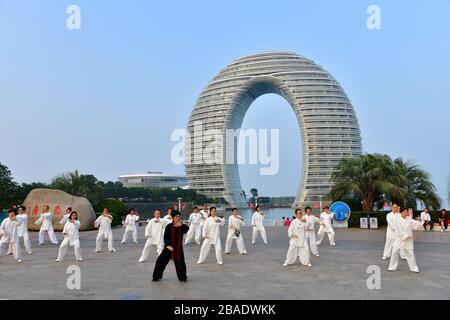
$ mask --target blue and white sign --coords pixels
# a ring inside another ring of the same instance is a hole
[[[347,222],[351,215],[351,210],[349,206],[344,202],[334,202],[330,207],[330,211],[334,213],[334,221],[338,222],[339,223],[343,223]]]

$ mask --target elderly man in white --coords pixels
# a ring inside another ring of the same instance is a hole
[[[194,241],[199,245],[201,244],[202,229],[201,224],[202,220],[202,216],[199,212],[198,206],[193,208],[193,213],[190,214],[189,219],[189,230],[186,236],[185,243],[186,245]]]
[[[395,227],[394,231],[396,235],[393,246],[392,254],[388,271],[396,271],[398,268],[399,258],[400,254],[400,250],[403,250],[403,253],[407,261],[409,268],[411,272],[419,273],[419,269],[416,263],[414,251],[414,245],[413,230],[418,230],[422,228],[422,219],[416,220],[409,218],[408,208],[407,210],[406,208],[402,210],[400,217],[396,219],[395,223]]]
[[[205,260],[210,252],[211,246],[214,246],[216,255],[217,264],[221,265],[223,264],[221,243],[220,234],[220,229],[225,223],[224,219],[217,217],[217,212],[215,207],[211,207],[210,212],[210,217],[206,221],[203,227],[202,233],[204,240],[200,252],[199,259],[197,264],[202,264]]]
[[[99,229],[96,240],[96,246],[95,253],[101,252],[102,248],[102,244],[103,240],[108,240],[108,248],[109,252],[114,253],[116,251],[113,245],[114,240],[113,239],[113,235],[112,231],[111,226],[113,219],[113,217],[109,214],[109,210],[104,207],[102,215],[99,216],[94,223],[94,227]]]
[[[251,221],[253,228],[252,240],[252,244],[255,244],[258,232],[260,232],[263,240],[266,245],[268,244],[267,240],[267,236],[264,225],[264,214],[262,211],[260,206],[256,206],[254,214],[252,216],[252,221]]]
[[[325,233],[327,233],[330,245],[335,247],[335,233],[332,225],[332,221],[334,216],[334,213],[329,211],[329,207],[327,206],[323,206],[323,211],[320,216],[321,221],[317,235],[317,245],[320,245],[324,237]]]
[[[58,245],[58,240],[55,234],[52,221],[53,219],[53,213],[49,211],[49,207],[50,206],[46,205],[43,208],[43,212],[40,216],[36,221],[35,224],[40,225],[41,225],[39,233],[39,245],[43,245],[44,241],[45,233],[47,233],[49,237],[51,242],[56,245]]]
[[[395,224],[396,220],[400,217],[399,207],[397,204],[393,204],[391,212],[387,214],[386,219],[387,223],[386,240],[382,260],[386,260],[391,257],[392,254],[393,244],[397,236],[396,237],[395,228]],[[405,259],[403,252],[401,249],[400,254],[401,259]]]
[[[229,218],[228,231],[225,247],[225,253],[230,255],[233,240],[237,240],[236,241],[237,248],[240,254],[246,255],[247,253],[245,245],[241,231],[241,228],[244,224],[244,220],[238,213],[238,208],[232,208],[232,214]]]
[[[426,232],[427,231],[427,227],[429,224],[430,228],[430,231],[432,231],[434,227],[434,222],[432,221],[430,213],[428,208],[425,208],[423,212],[421,214],[421,219],[423,222],[423,226]]]
[[[12,254],[18,263],[22,263],[22,257],[20,243],[19,239],[18,228],[21,222],[18,221],[15,212],[12,208],[8,213],[8,218],[3,220],[0,226],[0,257],[3,245],[11,245]]]
[[[129,213],[126,217],[125,222],[125,229],[123,237],[121,242],[123,245],[127,241],[129,233],[132,233],[133,240],[136,244],[138,243],[137,236],[137,225],[139,221],[139,217],[136,213],[135,209],[131,209],[130,208]]]
[[[307,237],[306,235],[307,223],[306,219],[302,217],[302,213],[300,209],[296,209],[295,213],[296,217],[291,223],[288,230],[289,241],[290,245],[287,254],[285,262],[282,266],[288,266],[294,264],[297,257],[299,257],[300,263],[305,266],[312,267],[310,260],[310,251]]]
[[[62,262],[67,252],[68,247],[70,246],[74,247],[74,251],[75,255],[77,261],[83,261],[81,256],[80,247],[79,230],[81,225],[78,220],[78,216],[77,212],[73,211],[69,216],[69,220],[65,223],[62,234],[63,234],[64,238],[59,249],[58,256],[55,262]]]
[[[164,230],[168,224],[173,221],[166,218],[160,218],[161,213],[158,209],[154,211],[154,216],[148,223],[145,230],[145,236],[147,239],[143,250],[140,258],[138,262],[141,263],[145,262],[148,258],[152,247],[156,247],[156,252],[159,257],[164,248],[164,240],[163,238]]]

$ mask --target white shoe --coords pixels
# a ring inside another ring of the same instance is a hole
[[[117,251],[114,249],[113,249],[109,252],[114,253]]]
[[[138,242],[133,242],[136,244],[138,244]]]
[[[329,244],[332,246],[336,246],[336,244],[334,242],[333,244]]]
[[[223,262],[217,262],[218,265],[223,265]]]
[[[18,259],[17,261],[18,263],[22,263],[22,259]]]
[[[317,258],[320,258],[320,255],[318,254],[314,256]]]
[[[420,271],[418,270],[413,270],[410,272],[416,273],[420,273]]]
[[[81,257],[79,260],[78,258],[78,262],[84,261],[83,260]]]
[[[62,260],[56,259],[55,262],[62,262]]]
[[[95,253],[100,253],[102,251],[96,250]]]
[[[143,263],[144,261],[145,260],[139,259],[138,263]]]
[[[27,253],[30,255],[33,253],[31,251]]]
[[[387,257],[382,257],[382,260],[387,260]]]
[[[256,242],[252,242],[252,245],[256,244],[254,243]]]
[[[248,253],[246,251],[241,254],[246,255],[248,254]]]
[[[125,242],[121,242],[122,245],[126,243]]]
[[[310,267],[308,268],[312,267],[312,265],[310,262],[308,265],[307,263],[307,267]]]
[[[7,252],[6,255],[11,255],[13,253],[11,252]]]
[[[197,263],[198,265],[203,263],[204,262],[198,261]]]
[[[281,266],[285,267],[289,266],[285,263]]]

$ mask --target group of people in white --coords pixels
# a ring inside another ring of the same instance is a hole
[[[335,246],[335,233],[333,229],[333,215],[328,206],[324,206],[321,215],[313,215],[311,207],[306,207],[304,215],[301,209],[295,209],[295,218],[288,227],[289,247],[283,266],[293,265],[298,257],[301,265],[312,267],[311,256],[320,257],[318,248],[327,233],[330,246]],[[427,226],[429,220],[426,211],[418,219],[413,219],[412,209],[401,209],[395,203],[386,217],[387,223],[386,241],[382,260],[390,259],[389,271],[397,270],[400,258],[406,260],[412,272],[420,272],[415,260],[413,231]],[[197,264],[203,264],[213,246],[217,264],[223,264],[221,237],[221,229],[225,224],[225,219],[217,215],[217,208],[204,205],[202,210],[195,206],[187,222],[189,229],[185,238],[184,244],[196,243],[201,246]],[[28,231],[28,217],[25,207],[19,206],[17,216],[15,210],[11,209],[0,227],[0,256],[4,245],[8,245],[8,254],[12,254],[18,262],[22,262],[21,239],[28,254],[32,254],[31,242]],[[171,207],[163,218],[159,210],[154,211],[154,217],[148,220],[145,230],[146,242],[138,262],[141,263],[147,260],[153,249],[158,256],[164,251],[164,232],[166,228],[173,220]],[[67,252],[69,246],[74,248],[75,257],[77,261],[82,261],[79,231],[81,225],[77,213],[68,207],[63,217],[58,223],[64,225],[62,233],[63,239],[58,252],[57,262],[62,262]],[[247,254],[245,243],[241,228],[244,224],[244,218],[238,214],[238,208],[233,208],[228,222],[224,254],[230,254],[234,240],[238,251],[242,256]],[[111,226],[113,218],[105,207],[102,214],[94,221],[94,227],[99,229],[96,241],[95,252],[99,253],[102,249],[102,242],[108,239],[108,252],[116,253]],[[40,225],[39,238],[39,245],[43,245],[46,233],[53,244],[58,245],[58,240],[53,227],[53,214],[49,210],[49,206],[44,206],[44,210],[35,223]],[[134,209],[130,209],[124,223],[125,229],[121,243],[125,245],[131,233],[134,243],[138,243],[138,235],[139,217]],[[252,245],[256,242],[259,233],[264,243],[268,244],[266,231],[264,225],[264,214],[258,205],[252,216],[251,223],[253,228],[252,239]],[[315,225],[320,225],[316,236]]]

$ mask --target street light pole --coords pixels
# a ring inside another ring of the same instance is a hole
[[[177,198],[178,202],[178,210],[181,214],[181,202],[182,198],[180,197]]]

